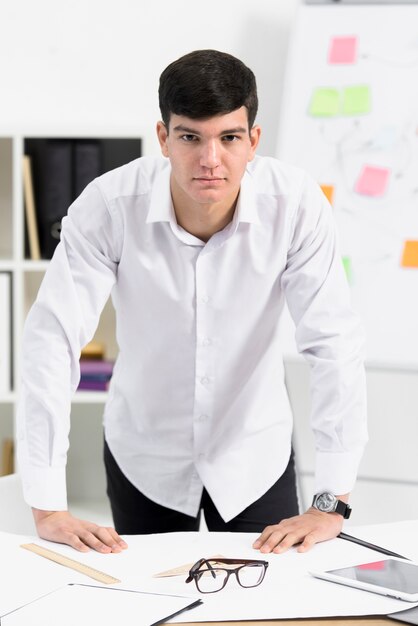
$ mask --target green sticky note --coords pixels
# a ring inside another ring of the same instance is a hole
[[[343,258],[342,256],[342,261],[346,276],[349,284],[352,284],[352,277],[353,279],[352,272],[352,266],[350,257],[344,256]]]
[[[318,88],[314,90],[310,103],[309,112],[312,116],[321,117],[328,117],[337,115],[339,113],[340,105],[340,94],[337,89],[329,88]]]
[[[370,88],[367,86],[362,85],[358,86],[347,87],[343,91],[343,100],[342,113],[345,115],[355,115],[367,113],[370,111],[371,105],[371,99]]]

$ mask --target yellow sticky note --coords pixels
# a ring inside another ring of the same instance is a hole
[[[352,266],[350,257],[346,256],[345,255],[342,259],[343,266],[346,274],[347,279],[349,284],[352,284],[353,280],[352,270]]]
[[[318,117],[330,117],[335,116],[339,113],[340,105],[340,94],[338,90],[333,88],[318,88],[313,91],[309,109],[309,113],[313,116]]]
[[[346,87],[343,91],[343,102],[342,113],[345,115],[355,115],[368,113],[371,108],[371,96],[369,87],[364,85]]]
[[[402,267],[414,268],[418,268],[418,240],[409,240],[405,242],[401,263]]]
[[[334,186],[332,185],[328,185],[322,184],[320,186],[324,194],[327,198],[331,205],[333,204],[334,192]]]

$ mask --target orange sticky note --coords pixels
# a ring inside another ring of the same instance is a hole
[[[334,190],[334,186],[330,185],[324,185],[320,185],[320,186],[324,194],[327,198],[331,205],[332,203],[333,205]]]
[[[418,268],[418,240],[409,240],[405,242],[401,263],[402,267],[409,267]]]

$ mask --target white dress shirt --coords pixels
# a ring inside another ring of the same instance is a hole
[[[279,330],[285,298],[296,325],[297,346],[312,366],[312,423],[316,444],[316,489],[341,494],[351,491],[366,440],[366,409],[362,326],[350,307],[349,292],[337,244],[332,210],[317,184],[302,171],[270,158],[258,157],[247,165],[233,221],[205,243],[177,225],[170,195],[170,161],[146,156],[102,176],[91,183],[73,204],[63,221],[61,239],[27,319],[24,332],[22,382],[18,414],[18,456],[27,503],[41,509],[58,510],[67,508],[65,473],[72,395],[79,384],[79,351],[93,336],[102,309],[110,293],[116,310],[119,352],[104,413],[105,436],[111,451],[125,475],[142,492],[157,503],[195,517],[204,485],[225,521],[230,520],[269,489],[286,468],[291,450],[292,417],[285,385]]]

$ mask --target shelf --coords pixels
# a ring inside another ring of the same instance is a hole
[[[50,245],[43,247],[40,260],[31,260],[28,242],[28,214],[31,218],[32,245],[36,238],[36,229],[42,244],[51,232],[48,219],[60,220],[81,188],[96,176],[139,157],[142,152],[142,141],[137,128],[76,128],[62,126],[33,129],[26,133],[24,128],[0,129],[0,274],[10,273],[11,283],[11,306],[4,307],[5,299],[1,293],[0,301],[11,320],[11,329],[5,326],[5,315],[0,306],[0,355],[10,353],[11,379],[19,382],[21,375],[21,346],[25,320],[36,298],[50,261],[46,257],[53,253]],[[108,396],[107,392],[86,390],[74,393],[71,408],[70,449],[68,455],[67,487],[70,501],[76,500],[75,508],[81,511],[82,517],[110,521],[108,505],[105,499],[106,483],[102,458],[103,436],[103,409]],[[15,424],[19,392],[4,381],[10,378],[0,368],[0,465],[2,452],[1,442],[16,437]],[[112,361],[117,357],[118,349],[115,332],[115,313],[110,297],[100,317],[94,339],[105,346],[105,358]],[[50,160],[51,155],[57,155],[57,146],[63,146],[72,159],[66,160],[59,173],[61,178],[51,175],[51,169],[56,162]],[[31,156],[31,182],[26,179],[26,196],[22,163],[24,154]],[[50,213],[51,208],[56,209],[54,197],[60,187],[66,199],[65,205],[61,202],[59,214]],[[28,189],[33,192],[35,203],[31,214],[28,209]],[[64,193],[67,184],[71,190],[71,199]],[[104,502],[95,502],[101,495]],[[11,340],[11,350],[7,346]]]
[[[13,260],[5,259],[0,259],[0,272],[7,272],[11,271],[15,268],[15,264]]]
[[[13,257],[13,195],[13,141],[11,137],[0,138],[0,257],[7,259]]]
[[[22,262],[21,266],[23,270],[23,271],[30,272],[45,272],[47,269],[49,264],[49,260],[44,260],[36,261],[26,260]]]
[[[11,393],[1,394],[0,397],[0,404],[13,404],[15,401],[16,403],[16,394],[13,392],[9,392]]]
[[[86,390],[84,391],[77,391],[74,396],[72,400],[73,404],[98,404],[105,403],[108,397],[108,393],[104,392],[90,391]]]

